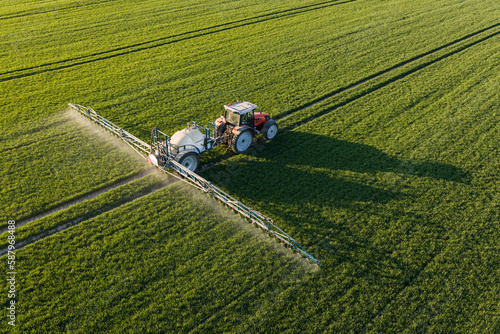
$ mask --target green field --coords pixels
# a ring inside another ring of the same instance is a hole
[[[224,160],[201,174],[244,203],[268,216],[322,262],[319,268],[277,243],[201,193],[151,174],[17,228],[17,241],[41,238],[16,252],[16,327],[12,328],[3,316],[1,332],[32,333],[168,332],[232,333],[500,333],[500,154],[500,6],[498,1],[451,0],[253,1],[105,1],[50,1],[5,1],[0,8],[0,76],[2,176],[1,227],[11,218],[19,222],[140,174],[149,166],[124,145],[65,110],[68,102],[90,106],[110,120],[147,141],[152,126],[171,134],[192,120],[210,121],[222,114],[222,105],[237,99],[250,100],[277,119],[283,133],[270,143],[257,142],[248,154],[230,155],[221,147],[202,161]],[[46,236],[48,232],[70,223],[76,225]],[[8,234],[3,232],[1,244],[5,249]],[[2,292],[4,310],[10,301]]]
[[[38,238],[42,235],[60,226],[68,224],[70,225],[89,219],[116,208],[123,204],[148,194],[172,182],[172,180],[163,178],[156,173],[151,175],[147,175],[136,180],[131,181],[119,186],[115,189],[108,190],[102,194],[75,204],[71,205],[66,209],[60,210],[46,216],[37,219],[32,222],[19,227],[16,231],[16,241],[23,241],[32,238]],[[8,231],[1,233],[0,247],[5,249],[8,245]]]
[[[5,226],[14,212],[17,220],[32,216],[101,188],[112,184],[136,174],[145,168],[143,161],[139,156],[133,155],[124,150],[127,146],[112,138],[108,138],[99,130],[77,119],[79,116],[64,112],[55,114],[8,126],[2,132],[0,146],[3,158],[1,162],[1,190],[2,200],[0,204],[2,221],[1,226]]]

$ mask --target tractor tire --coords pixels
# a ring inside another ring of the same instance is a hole
[[[188,169],[193,172],[198,168],[199,162],[199,156],[195,151],[191,150],[186,150],[181,152],[176,155],[175,160],[176,161]]]
[[[253,139],[253,135],[251,130],[247,130],[241,132],[236,135],[234,135],[231,141],[231,146],[234,152],[238,154],[239,154],[245,151],[251,146]]]
[[[271,140],[276,137],[276,136],[278,133],[278,126],[277,122],[271,119],[264,124],[264,125],[262,129],[262,133],[266,141],[267,140]]]

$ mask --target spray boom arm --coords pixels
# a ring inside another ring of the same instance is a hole
[[[164,160],[161,164],[155,164],[159,169],[169,174],[182,179],[183,181],[200,190],[212,196],[223,204],[244,217],[252,223],[260,228],[266,233],[270,234],[273,238],[277,239],[283,244],[317,264],[321,266],[320,261],[313,256],[303,247],[289,235],[274,224],[273,220],[259,212],[248,207],[197,174],[182,165],[173,159],[171,150],[169,143],[170,137],[156,128],[152,129],[151,141],[150,145],[117,126],[103,117],[90,108],[79,105],[69,104],[72,109],[116,135],[134,149],[138,153],[146,159],[153,151]],[[176,174],[172,173],[173,170]]]

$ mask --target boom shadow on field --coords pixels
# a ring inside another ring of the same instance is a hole
[[[435,162],[411,161],[391,156],[372,146],[345,141],[326,136],[296,131],[287,131],[270,143],[258,144],[246,155],[236,156],[220,165],[215,166],[203,174],[216,185],[221,186],[256,209],[264,210],[283,228],[322,260],[328,258],[334,262],[343,261],[359,264],[361,268],[367,268],[370,277],[396,277],[394,273],[404,271],[402,264],[388,254],[351,233],[348,226],[343,226],[329,216],[336,213],[336,209],[347,209],[353,212],[372,208],[376,204],[382,204],[405,197],[415,196],[407,193],[408,187],[404,183],[393,187],[390,179],[377,179],[377,186],[373,185],[373,179],[385,173],[397,174],[402,179],[419,177],[465,183],[469,180],[467,173],[454,166]],[[444,230],[440,224],[432,221],[432,217],[422,217],[410,212],[396,211],[393,206],[389,209],[380,211],[380,206],[372,211],[367,212],[365,218],[374,215],[388,225],[398,216],[416,225],[423,225],[439,235]],[[363,174],[358,178],[345,179],[345,171]],[[335,239],[335,246],[330,242]]]
[[[235,157],[221,165],[213,168],[206,174],[211,181],[245,197],[273,200],[273,203],[288,203],[293,199],[301,203],[320,203],[334,200],[340,204],[355,201],[384,203],[403,195],[407,196],[389,185],[384,189],[338,177],[335,172],[346,171],[371,174],[381,173],[394,173],[400,175],[401,179],[413,176],[431,178],[453,182],[468,183],[470,178],[468,173],[454,166],[437,162],[412,160],[393,157],[369,145],[349,142],[326,136],[296,131],[288,131],[269,144],[258,143],[247,154]]]

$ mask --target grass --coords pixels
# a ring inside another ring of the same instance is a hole
[[[45,166],[28,175],[41,183],[30,185],[13,166],[29,161],[27,152],[19,150],[33,132],[25,132],[23,121],[33,120],[28,129],[40,127],[42,119],[53,119],[68,101],[89,106],[146,140],[153,125],[171,133],[191,120],[212,120],[220,114],[222,104],[243,97],[279,117],[284,130],[273,142],[257,144],[248,154],[235,156],[202,174],[248,205],[271,217],[325,265],[313,272],[261,234],[256,235],[208,203],[176,185],[132,201],[18,251],[20,302],[18,331],[147,332],[354,332],[358,333],[461,332],[493,333],[499,331],[498,264],[498,158],[499,7],[495,1],[416,1],[412,0],[311,2],[211,1],[179,3],[149,0],[140,6],[121,1],[96,3],[88,1],[42,4],[7,2],[0,11],[4,51],[0,70],[1,124],[8,131],[2,144],[10,149],[2,181],[23,188],[1,202],[7,210],[16,196],[22,196],[21,210],[42,210],[51,205],[48,189],[55,185],[57,199],[87,191],[107,181],[103,166],[121,176],[129,158],[97,159],[101,152],[115,153],[93,142],[90,132],[75,136],[48,129],[40,130],[38,158],[28,164]],[[48,171],[63,160],[41,158],[51,144],[81,143],[69,154],[87,157],[85,165],[69,165],[56,180]],[[100,208],[100,199],[60,213],[73,219],[88,204]],[[94,183],[86,162],[99,174]],[[51,218],[31,225],[59,224]],[[328,97],[310,109],[296,111]],[[18,29],[29,18],[30,28]],[[114,203],[119,190],[108,197]],[[83,179],[75,185],[72,178]]]
[[[68,224],[73,224],[78,222],[87,220],[102,213],[113,209],[137,198],[145,195],[165,185],[168,181],[157,174],[151,174],[138,179],[110,190],[94,198],[75,204],[64,210],[58,211],[54,213],[17,228],[16,231],[16,242],[23,241],[52,230],[55,228]],[[0,248],[4,248],[8,245],[7,232],[3,232],[0,236]]]
[[[498,307],[494,284],[485,283],[486,294],[479,282],[493,282],[498,273],[489,264],[496,260],[495,226],[498,220],[498,152],[494,147],[498,139],[498,47],[495,38],[404,78],[283,134],[272,143],[255,148],[255,154],[236,157],[210,170],[206,176],[258,210],[273,217],[276,222],[322,260],[325,275],[316,283],[322,285],[314,295],[309,289],[300,290],[295,300],[311,305],[319,299],[321,306],[299,317],[299,322],[321,324],[320,331],[407,332],[423,330],[439,331],[445,328],[450,331],[493,332],[496,325],[491,310]],[[281,318],[298,317],[293,311],[279,310]],[[337,287],[338,280],[351,280],[351,284]],[[304,324],[301,329],[312,333],[316,330]],[[320,313],[318,309],[329,309],[328,313]],[[264,172],[259,182],[254,182]]]
[[[170,332],[191,330],[202,332],[216,324],[220,329],[220,322],[229,314],[233,321],[238,321],[238,314],[251,310],[258,313],[260,308],[268,305],[267,298],[273,296],[279,300],[296,289],[297,285],[315,275],[314,265],[295,258],[280,246],[272,246],[275,242],[229,212],[211,209],[210,198],[197,199],[200,195],[173,185],[146,197],[133,201],[23,249],[18,255],[18,261],[23,264],[19,285],[24,313],[18,317],[24,332],[36,332],[41,328],[49,332],[74,331],[78,332],[127,331],[133,326],[135,332],[160,331]],[[241,308],[237,312],[231,307],[235,303]],[[228,323],[224,330],[232,329]],[[268,265],[271,260],[277,267]],[[56,271],[47,271],[50,266]]]
[[[143,160],[128,153],[125,145],[110,137],[104,137],[101,132],[94,132],[98,129],[75,121],[73,115],[68,112],[61,112],[49,116],[41,117],[9,127],[2,132],[0,146],[3,158],[0,163],[1,189],[2,200],[0,201],[1,225],[6,227],[8,218],[20,221],[87,194],[132,176],[147,167]]]
[[[117,57],[100,59],[88,58],[88,63],[1,82],[3,100],[7,101],[2,124],[10,124],[14,116],[24,119],[52,110],[60,110],[68,101],[88,105],[146,140],[152,127],[157,126],[171,133],[191,120],[212,120],[222,112],[222,104],[238,98],[248,99],[277,116],[306,104],[337,89],[417,55],[496,23],[497,13],[494,4],[467,1],[457,4],[453,1],[435,7],[432,2],[392,1],[377,3],[367,1],[333,2],[309,8],[307,12],[287,12],[268,17],[269,13],[303,7],[314,2],[295,1],[273,7],[267,2],[234,1],[234,9],[213,1],[186,7],[185,11],[178,12],[178,4],[151,1],[140,6],[132,6],[124,2],[106,3],[98,14],[93,6],[80,7],[74,10],[38,15],[32,23],[34,32],[18,43],[30,41],[36,44],[29,48],[7,48],[14,51],[4,59],[10,63],[9,70],[56,62],[129,46],[145,41],[162,40],[136,52],[126,48],[127,53]],[[21,19],[7,20],[4,31],[7,42],[17,28]],[[226,30],[209,28],[228,22],[228,16],[231,22],[249,18],[256,18]],[[78,18],[92,14],[93,23],[85,27]],[[29,93],[13,94],[23,87],[33,87]],[[130,17],[135,17],[129,29],[123,30],[123,21],[131,22]],[[191,33],[203,28],[209,29],[207,34]],[[60,32],[56,39],[45,31]],[[87,36],[96,36],[90,45]],[[6,80],[12,73],[1,76]],[[150,15],[154,8],[158,15]],[[168,37],[188,33],[180,37]],[[20,60],[25,65],[16,65]]]

